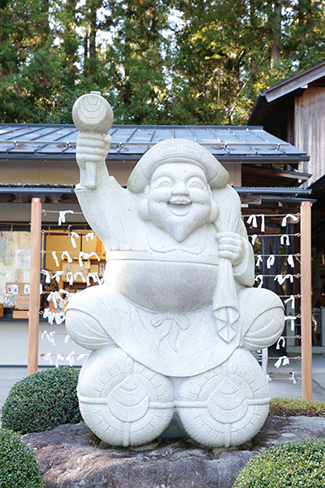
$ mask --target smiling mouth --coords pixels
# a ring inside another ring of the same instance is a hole
[[[187,214],[190,210],[192,203],[189,199],[183,198],[179,199],[172,199],[168,202],[168,206],[171,212],[175,215],[179,216],[183,216]]]

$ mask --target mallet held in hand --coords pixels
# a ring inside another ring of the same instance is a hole
[[[75,103],[72,110],[72,116],[74,124],[80,132],[92,132],[97,134],[101,134],[105,136],[111,127],[113,122],[113,112],[109,102],[101,96],[100,92],[91,92],[80,97]],[[86,162],[87,188],[92,189],[96,188],[96,162]]]

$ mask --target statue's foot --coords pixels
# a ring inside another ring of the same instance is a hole
[[[203,374],[188,378],[179,382],[177,390],[177,410],[184,428],[193,439],[202,444],[209,447],[225,447],[241,445],[255,436],[263,425],[268,414],[270,398],[267,380],[256,360],[247,350],[237,349],[227,361],[220,366]]]
[[[174,391],[171,383],[167,378],[154,372],[134,361],[120,349],[116,347],[108,347],[92,354],[86,362],[81,371],[78,386],[78,394],[81,413],[86,423],[95,434],[106,443],[118,446],[140,445],[151,441],[160,435],[168,426],[172,418],[174,410]]]

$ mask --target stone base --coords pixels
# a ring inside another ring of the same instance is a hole
[[[41,470],[47,488],[191,488],[231,488],[238,473],[252,457],[260,453],[264,449],[281,442],[286,442],[305,437],[325,437],[325,418],[289,417],[268,417],[264,427],[249,445],[227,449],[212,449],[202,448],[188,438],[170,440],[166,441],[163,437],[153,443],[136,448],[117,448],[103,444],[89,429],[84,422],[74,425],[62,425],[48,432],[26,434],[22,439],[35,455]]]

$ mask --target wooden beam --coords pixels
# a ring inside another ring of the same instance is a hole
[[[30,287],[29,310],[29,322],[28,345],[28,365],[27,374],[29,375],[37,372],[38,366],[38,353],[39,331],[40,286],[40,268],[41,234],[41,199],[33,197],[31,205],[31,248],[30,271]]]
[[[312,400],[312,287],[311,252],[311,202],[304,201],[301,205],[301,220],[300,224],[301,228],[301,329],[302,377],[302,398],[306,400]]]

